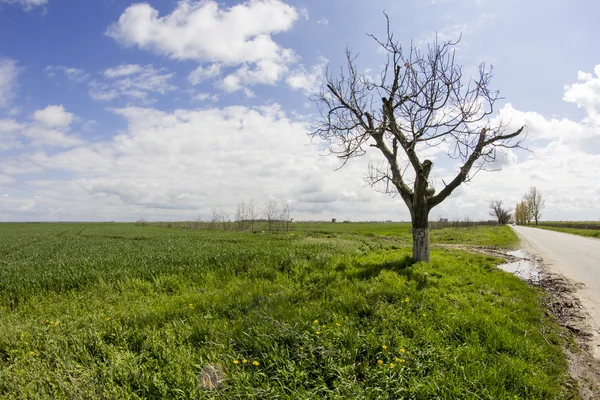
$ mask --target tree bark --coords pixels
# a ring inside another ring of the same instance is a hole
[[[412,225],[413,247],[413,262],[429,262],[430,260],[429,235],[428,210],[424,208],[412,211]]]

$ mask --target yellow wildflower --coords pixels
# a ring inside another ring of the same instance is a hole
[[[390,363],[390,365],[388,365],[392,368],[396,366],[395,365],[394,363]]]
[[[107,320],[105,321],[110,321],[111,318],[109,317],[104,318]]]
[[[398,361],[399,363],[403,363],[406,361],[403,359],[399,359]]]
[[[30,356],[34,356],[35,354],[35,352],[31,351],[29,353]]]
[[[378,365],[382,365],[383,364],[383,360],[378,360],[377,363]]]
[[[325,329],[326,327],[326,325],[322,325],[322,329]]]
[[[192,309],[194,309],[194,305],[193,304],[189,304],[189,308]]]
[[[314,324],[318,324],[319,322],[316,318],[313,322]]]
[[[257,366],[259,366],[259,362],[258,361],[254,361],[253,360],[252,365]]]
[[[272,293],[269,293],[269,296],[272,296]]]
[[[397,357],[395,359],[396,362],[400,362],[401,359]]]
[[[247,359],[244,359],[243,358],[242,363],[246,364],[244,363],[247,363]]]
[[[386,345],[382,345],[382,349],[385,350],[387,349],[387,346]]]
[[[336,325],[337,327],[342,326],[338,323],[336,323]]]
[[[234,359],[233,362],[233,364],[237,365],[239,362],[237,359]]]
[[[319,335],[322,333],[319,331],[314,332],[318,335]]]
[[[400,348],[399,352],[400,350],[400,353],[405,353],[405,349],[404,348]]]
[[[407,297],[405,300],[405,302],[409,302],[409,298]]]

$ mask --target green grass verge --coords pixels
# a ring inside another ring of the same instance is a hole
[[[565,390],[566,364],[556,326],[539,307],[543,293],[495,267],[498,259],[447,249],[433,249],[431,264],[411,264],[406,239],[344,233],[336,235],[294,233],[274,235],[211,231],[190,231],[124,224],[1,224],[0,229],[0,398],[106,399],[161,398],[402,399],[552,399],[571,398]],[[504,228],[486,228],[463,234],[467,241],[486,244],[510,242]],[[208,364],[222,370],[226,380],[215,390],[205,389],[197,377]],[[443,234],[435,240],[450,240]]]
[[[600,238],[600,230],[588,229],[569,228],[559,227],[554,227],[538,225],[532,227],[560,232],[573,234],[586,237]]]

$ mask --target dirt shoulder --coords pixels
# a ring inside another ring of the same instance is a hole
[[[591,333],[594,329],[589,325],[590,318],[577,295],[577,291],[581,285],[549,270],[542,258],[535,254],[535,250],[525,245],[525,249],[533,259],[529,261],[535,262],[541,269],[540,279],[529,283],[544,290],[547,295],[545,302],[546,312],[558,322],[565,329],[564,336],[566,345],[565,352],[569,361],[569,372],[572,379],[576,382],[581,398],[585,400],[595,400],[600,399],[600,359],[594,357],[600,347],[600,339]],[[448,247],[502,258],[508,263],[518,261],[523,259],[507,253],[507,250],[491,247],[485,247],[458,245],[440,245],[437,247]]]

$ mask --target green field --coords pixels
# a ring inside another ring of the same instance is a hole
[[[157,399],[161,398],[218,399],[550,399],[573,398],[565,389],[566,365],[558,329],[541,308],[542,293],[495,267],[499,259],[434,246],[430,264],[410,262],[410,226],[397,224],[329,224],[321,228],[296,226],[293,232],[272,234],[193,230],[129,224],[0,224],[0,398],[55,399]],[[433,242],[514,246],[517,239],[507,226],[432,230]],[[211,391],[199,376],[208,367],[223,373],[224,381]]]
[[[537,228],[539,228],[561,232],[573,234],[586,237],[600,238],[600,222],[591,221],[591,222],[540,222]]]

